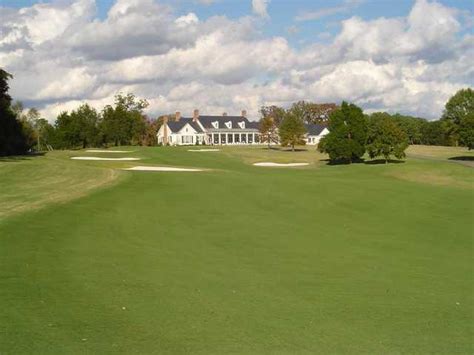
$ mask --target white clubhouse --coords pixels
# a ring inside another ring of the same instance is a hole
[[[195,109],[192,117],[182,117],[180,112],[176,112],[174,120],[165,117],[164,121],[157,133],[157,140],[158,144],[167,145],[193,145],[197,144],[216,145],[251,145],[260,143],[259,122],[249,121],[246,115],[246,110],[242,111],[240,116],[229,116],[225,113],[219,116],[213,115],[200,115],[199,110]],[[306,138],[307,144],[315,145],[319,143],[320,139],[329,132],[326,126],[318,124],[306,124],[307,133]]]

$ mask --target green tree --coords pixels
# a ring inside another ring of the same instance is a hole
[[[15,101],[12,105],[12,109],[16,116],[18,121],[21,123],[23,133],[25,137],[27,145],[32,148],[34,145],[36,150],[40,151],[42,148],[41,140],[43,130],[45,129],[45,124],[48,122],[43,118],[41,118],[41,115],[38,109],[34,108],[34,107],[27,110],[24,107],[22,101]]]
[[[427,122],[425,119],[411,116],[402,115],[397,113],[397,114],[391,116],[392,118],[397,124],[405,133],[410,144],[422,144],[422,127],[425,122]]]
[[[74,128],[77,132],[77,138],[81,143],[83,148],[100,145],[100,133],[98,128],[99,116],[96,110],[92,107],[85,103],[81,105],[78,109],[72,111],[70,115],[70,119]]]
[[[54,140],[52,131],[54,130],[53,126],[45,119],[41,118],[36,121],[36,123],[35,128],[37,132],[38,140],[37,147],[38,145],[38,150],[41,150],[45,148],[45,145],[51,145],[52,141]]]
[[[273,105],[271,106],[262,106],[260,110],[261,117],[264,118],[272,118],[274,123],[277,127],[280,125],[283,120],[286,111],[282,107],[278,107],[278,106]]]
[[[448,145],[445,136],[445,130],[443,122],[439,120],[434,121],[428,121],[423,124],[421,128],[422,144],[429,145]]]
[[[269,116],[263,116],[260,120],[259,130],[260,132],[260,138],[262,143],[267,143],[268,148],[270,148],[271,143],[277,143],[278,141],[278,129],[276,125],[273,117]]]
[[[353,104],[343,102],[340,108],[332,113],[329,118],[328,127],[329,133],[323,138],[318,146],[318,150],[328,154],[332,162],[347,162],[351,163],[361,159],[365,152],[365,146],[367,134],[367,124],[362,109]]]
[[[398,126],[389,114],[385,113],[373,113],[370,117],[368,123],[368,131],[366,148],[369,155],[372,159],[378,156],[384,156],[386,164],[392,155],[399,159],[405,158],[405,151],[408,146],[408,141],[406,133]]]
[[[80,125],[71,116],[67,111],[64,111],[59,114],[55,122],[55,148],[68,148],[66,149],[75,148],[81,146],[82,141]]]
[[[461,135],[464,137],[463,141],[469,141],[469,137],[465,135],[469,134],[469,129],[461,134],[460,128],[469,127],[470,116],[474,114],[474,90],[468,88],[466,89],[461,89],[449,99],[445,106],[445,109],[442,117],[442,121],[446,122],[445,127],[448,138],[452,143],[457,146],[460,143]],[[468,122],[463,123],[464,118]]]
[[[12,75],[0,68],[0,156],[7,155],[25,154],[29,148],[27,144],[25,136],[24,136],[21,124],[16,118],[16,114],[12,109],[12,99],[8,92],[9,89],[8,80],[12,78]]]
[[[307,131],[303,121],[300,116],[297,115],[297,113],[290,109],[285,114],[282,122],[279,128],[280,143],[284,147],[290,146],[293,152],[295,145],[304,145],[306,142],[304,138]]]
[[[38,150],[40,149],[39,144],[39,133],[37,127],[37,121],[41,118],[41,114],[35,107],[28,109],[26,113],[21,115],[19,119],[20,119],[25,137],[26,137],[28,146],[32,147],[36,145],[36,149]]]
[[[461,119],[459,130],[460,136],[460,140],[461,144],[469,148],[470,149],[474,149],[474,112],[472,112],[468,115],[467,115]]]
[[[141,145],[148,146],[153,146],[157,145],[157,139],[156,135],[159,129],[159,123],[157,119],[151,119],[145,116],[144,115],[145,125],[145,131],[142,139],[140,143]]]
[[[334,103],[326,103],[320,104],[309,102],[304,101],[300,101],[295,103],[291,106],[291,110],[296,114],[302,119],[304,123],[322,123],[327,121],[331,113],[339,107]]]
[[[103,109],[102,116],[101,129],[104,135],[105,141],[117,145],[134,144],[138,144],[146,131],[146,121],[143,115],[143,110],[148,106],[148,102],[145,100],[139,100],[132,94],[123,95],[122,93],[115,96],[115,105],[113,106],[108,105]]]
[[[259,129],[261,134],[261,143],[267,143],[269,149],[272,142],[273,143],[278,143],[278,127],[283,120],[286,111],[282,108],[274,105],[270,106],[262,106],[260,110],[261,117]]]

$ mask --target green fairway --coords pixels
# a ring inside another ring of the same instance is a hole
[[[474,350],[474,266],[473,259],[474,169],[466,164],[474,155],[462,148],[409,147],[407,162],[396,164],[360,164],[329,166],[314,148],[296,153],[253,147],[224,147],[218,152],[189,152],[187,147],[129,147],[136,152],[124,154],[86,153],[82,151],[52,152],[40,157],[0,160],[0,354],[40,353],[45,354],[87,353],[200,353],[204,354],[249,353],[365,353],[369,354],[408,353],[472,354]],[[138,165],[159,165],[206,168],[204,172],[143,172],[118,170]],[[131,162],[69,160],[71,156],[138,157],[143,160]],[[308,167],[288,168],[255,167],[254,162],[309,162]],[[465,157],[458,161],[449,157]]]

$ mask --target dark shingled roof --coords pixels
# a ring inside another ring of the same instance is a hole
[[[260,129],[260,122],[256,121],[248,121],[248,126],[247,124],[248,128],[249,128],[258,129],[256,130]]]
[[[318,124],[310,123],[312,124],[305,124],[306,130],[307,128],[308,135],[315,136],[319,135],[327,126],[326,125]]]
[[[179,121],[170,121],[168,122],[168,126],[172,132],[176,133],[177,132],[181,130],[185,125],[189,123],[191,127],[192,127],[199,133],[203,133],[202,129],[200,127],[197,123],[192,121],[192,118],[186,118],[182,117]]]
[[[211,130],[215,129],[211,122],[219,121],[219,129],[227,129],[225,123],[231,121],[232,125],[232,129],[241,129],[238,123],[245,121],[245,129],[255,129],[251,122],[245,117],[241,116],[218,116],[200,115],[199,120],[205,129],[211,129]]]

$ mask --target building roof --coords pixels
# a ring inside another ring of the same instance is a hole
[[[318,136],[327,126],[322,124],[317,124],[312,123],[308,124],[305,124],[306,130],[307,128],[308,135],[314,136]]]
[[[260,122],[256,121],[248,121],[248,128],[249,128],[258,129],[256,130],[260,129]]]
[[[236,129],[240,130],[241,129],[238,123],[245,122],[245,129],[255,129],[252,122],[249,121],[246,117],[242,116],[220,116],[200,115],[198,119],[202,125],[206,129],[211,129],[211,130],[215,129],[211,122],[219,121],[219,129],[229,129],[225,125],[225,123],[230,121],[232,124],[232,129]]]
[[[203,133],[202,129],[201,128],[197,123],[192,121],[192,118],[186,118],[182,117],[179,121],[170,121],[167,123],[169,128],[173,133],[177,133],[178,132],[187,124],[189,124],[195,131],[199,133]]]

